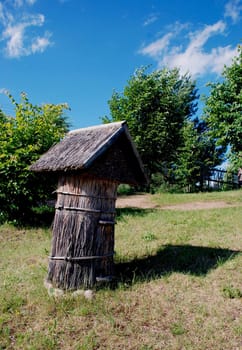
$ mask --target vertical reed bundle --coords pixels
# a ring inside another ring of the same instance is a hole
[[[103,180],[88,176],[81,176],[74,174],[64,174],[59,179],[57,194],[56,211],[53,226],[52,248],[47,279],[55,287],[63,289],[77,289],[81,287],[90,288],[94,286],[97,277],[113,276],[114,232],[115,206],[117,191],[117,183],[109,180]]]

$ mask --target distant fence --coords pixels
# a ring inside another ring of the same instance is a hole
[[[224,188],[229,189],[229,188],[234,189],[239,188],[238,179],[237,174],[232,172],[221,169],[220,169],[215,168],[210,170],[209,175],[207,175],[203,176],[203,189],[213,189],[215,190]]]

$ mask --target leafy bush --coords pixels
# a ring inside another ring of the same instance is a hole
[[[48,198],[53,190],[53,186],[56,180],[52,177],[47,179],[45,175],[39,174],[35,174],[29,171],[29,166],[35,161],[55,143],[59,141],[64,135],[68,129],[66,118],[62,113],[69,107],[65,104],[54,105],[52,104],[47,104],[40,106],[31,104],[28,99],[26,94],[22,93],[20,103],[17,103],[11,94],[7,94],[15,109],[15,117],[7,116],[0,110],[0,215],[1,222],[7,220],[13,221],[18,220],[23,220],[30,215],[32,206],[44,201]]]
[[[135,189],[134,187],[127,184],[120,184],[118,187],[117,193],[119,194],[117,195],[130,195],[135,193]]]

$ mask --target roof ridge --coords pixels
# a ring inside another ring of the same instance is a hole
[[[68,132],[67,135],[69,135],[80,132],[80,131],[93,130],[97,129],[104,128],[117,125],[117,126],[120,125],[120,127],[124,125],[125,123],[126,125],[126,121],[120,121],[116,122],[108,123],[104,124],[91,126],[88,127],[75,129]]]

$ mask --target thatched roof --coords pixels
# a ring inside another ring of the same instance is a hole
[[[53,146],[34,163],[29,169],[37,172],[77,172],[75,171],[90,172],[94,175],[105,178],[110,178],[119,182],[135,184],[144,184],[147,182],[142,163],[135,146],[130,135],[125,121],[90,127],[71,131],[57,144]]]

